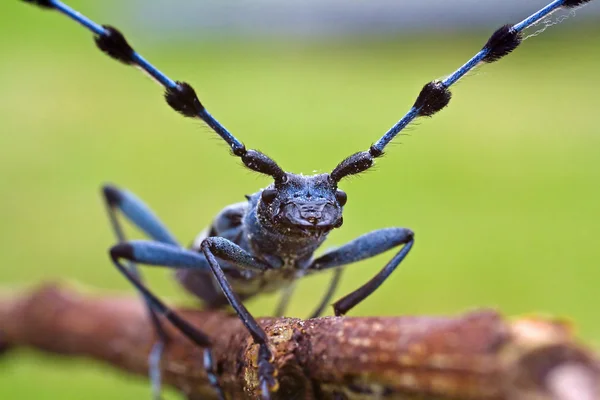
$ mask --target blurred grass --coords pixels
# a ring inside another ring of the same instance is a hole
[[[600,323],[596,312],[600,226],[600,142],[596,72],[600,68],[599,29],[569,21],[530,41],[503,62],[481,68],[453,90],[454,98],[448,110],[415,126],[378,162],[378,170],[342,184],[349,196],[343,229],[332,233],[329,245],[338,245],[369,230],[397,225],[415,229],[418,244],[398,272],[374,295],[358,307],[352,315],[395,315],[415,313],[455,313],[481,306],[497,307],[509,314],[536,312],[569,317],[587,341],[599,345]],[[207,128],[174,114],[160,98],[160,90],[136,71],[116,64],[93,49],[89,35],[60,18],[14,2],[0,11],[0,34],[13,39],[1,42],[0,90],[0,282],[3,287],[25,287],[47,279],[73,280],[107,293],[132,290],[108,262],[106,251],[113,241],[98,192],[101,183],[111,181],[134,191],[149,203],[185,244],[223,207],[266,185],[268,181],[244,170]],[[127,36],[145,56],[175,78],[190,81],[214,115],[248,145],[272,155],[284,168],[297,172],[328,171],[346,155],[366,148],[403,115],[424,83],[459,66],[485,41],[486,33],[320,43],[186,43],[155,47],[140,33]],[[61,361],[20,352],[0,363],[0,397],[45,399],[110,398],[148,398],[148,385],[86,362]],[[301,284],[290,313],[297,316],[307,315],[329,278],[322,275]],[[339,296],[369,279],[390,258],[388,254],[348,268]],[[163,270],[148,272],[155,290],[173,301],[191,302]],[[249,302],[255,314],[269,314],[277,299],[271,296]],[[112,20],[110,11],[85,7],[100,20]]]

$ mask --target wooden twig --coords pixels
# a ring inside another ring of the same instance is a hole
[[[286,318],[264,318],[259,321],[269,336],[279,374],[280,388],[274,399],[405,399],[542,400],[600,400],[600,367],[595,355],[574,340],[567,326],[557,321],[529,318],[507,321],[494,311],[482,310],[455,317],[392,317],[344,318],[332,317],[309,320]],[[0,299],[0,346],[27,347],[64,355],[89,357],[106,362],[125,371],[143,375],[147,374],[147,355],[155,338],[145,312],[138,298],[104,298],[84,296],[64,287],[48,285],[31,292]],[[257,399],[256,349],[237,317],[221,312],[182,309],[178,311],[213,338],[215,355],[218,361],[220,381],[230,399]],[[164,381],[180,390],[191,399],[211,399],[215,396],[208,387],[202,365],[202,352],[174,330],[169,328],[170,340],[163,363]]]

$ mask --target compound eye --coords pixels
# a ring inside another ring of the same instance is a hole
[[[273,202],[277,195],[277,190],[273,189],[266,189],[262,191],[261,198],[264,203],[269,204]]]
[[[346,204],[347,200],[347,195],[344,191],[338,190],[337,189],[335,196],[340,206],[344,206]]]

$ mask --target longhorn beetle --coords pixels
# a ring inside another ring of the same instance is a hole
[[[343,315],[375,291],[407,256],[414,243],[414,232],[405,228],[388,228],[370,232],[317,258],[312,255],[324,241],[331,230],[342,226],[342,212],[348,196],[337,186],[343,178],[363,172],[370,168],[397,134],[418,117],[430,117],[448,105],[451,98],[450,87],[479,64],[495,62],[517,48],[523,39],[522,31],[561,8],[575,8],[591,0],[556,0],[517,24],[503,26],[496,30],[478,53],[448,77],[428,83],[423,87],[412,107],[397,123],[367,150],[355,153],[342,161],[329,173],[306,176],[286,172],[273,160],[259,151],[248,149],[207,111],[190,84],[172,80],[134,51],[120,31],[110,25],[99,25],[57,0],[24,0],[44,8],[56,10],[93,32],[98,49],[120,62],[141,68],[165,88],[165,99],[172,108],[184,116],[202,120],[230,146],[232,152],[250,169],[273,178],[273,184],[247,197],[247,201],[227,206],[216,217],[208,229],[198,235],[189,249],[184,249],[147,206],[131,193],[109,185],[102,188],[111,223],[119,243],[110,249],[110,257],[116,267],[142,295],[159,338],[150,353],[149,366],[155,399],[160,397],[160,358],[167,339],[158,316],[163,316],[191,340],[204,349],[204,363],[209,380],[221,399],[226,398],[219,385],[215,363],[212,357],[210,339],[169,308],[143,284],[136,263],[163,266],[176,270],[176,277],[183,286],[211,307],[232,306],[259,347],[258,358],[259,389],[263,399],[269,399],[278,386],[267,336],[241,301],[259,293],[286,290],[279,312],[283,314],[294,280],[329,268],[335,271],[330,287],[312,317],[318,316],[329,302],[338,283],[342,266],[372,257],[395,247],[401,247],[391,260],[368,282],[333,304],[335,315]],[[154,240],[148,241],[127,241],[117,218],[118,211]]]

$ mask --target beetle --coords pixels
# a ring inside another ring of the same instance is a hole
[[[215,218],[209,227],[197,236],[190,248],[184,248],[146,205],[132,193],[112,185],[104,186],[102,192],[118,243],[109,250],[110,257],[115,266],[142,295],[159,338],[151,351],[149,363],[155,398],[160,398],[160,360],[167,338],[160,323],[159,315],[171,322],[185,335],[204,349],[204,363],[210,382],[221,398],[225,398],[218,381],[209,338],[168,307],[143,283],[137,264],[168,267],[176,270],[175,278],[189,291],[210,307],[216,308],[231,305],[258,346],[258,371],[260,391],[264,399],[269,399],[278,386],[267,336],[243,304],[243,300],[262,293],[287,290],[284,300],[289,297],[294,281],[304,276],[331,269],[335,271],[330,287],[312,316],[319,316],[330,300],[339,281],[341,267],[377,255],[394,248],[399,248],[390,261],[370,280],[333,304],[335,315],[343,315],[370,295],[382,284],[406,257],[414,245],[414,234],[410,229],[398,227],[381,229],[365,234],[342,246],[315,258],[313,254],[323,243],[331,231],[342,226],[347,194],[338,187],[343,178],[364,172],[374,165],[375,159],[382,156],[386,147],[401,131],[418,117],[430,117],[447,106],[452,96],[449,88],[479,64],[495,62],[515,50],[523,40],[522,31],[561,8],[575,8],[591,0],[556,0],[517,24],[503,26],[496,30],[478,53],[448,77],[427,83],[422,89],[412,107],[392,128],[366,150],[355,153],[340,162],[331,172],[307,176],[286,172],[271,158],[258,150],[249,149],[209,113],[190,84],[173,80],[152,65],[133,49],[119,30],[109,25],[99,25],[58,0],[23,0],[44,8],[58,11],[94,33],[96,46],[107,55],[125,64],[139,67],[165,88],[165,99],[169,106],[184,116],[202,120],[228,144],[233,155],[239,158],[247,168],[272,178],[273,182],[267,187],[247,197],[246,201],[227,206]],[[127,241],[118,219],[119,212],[153,240]]]

